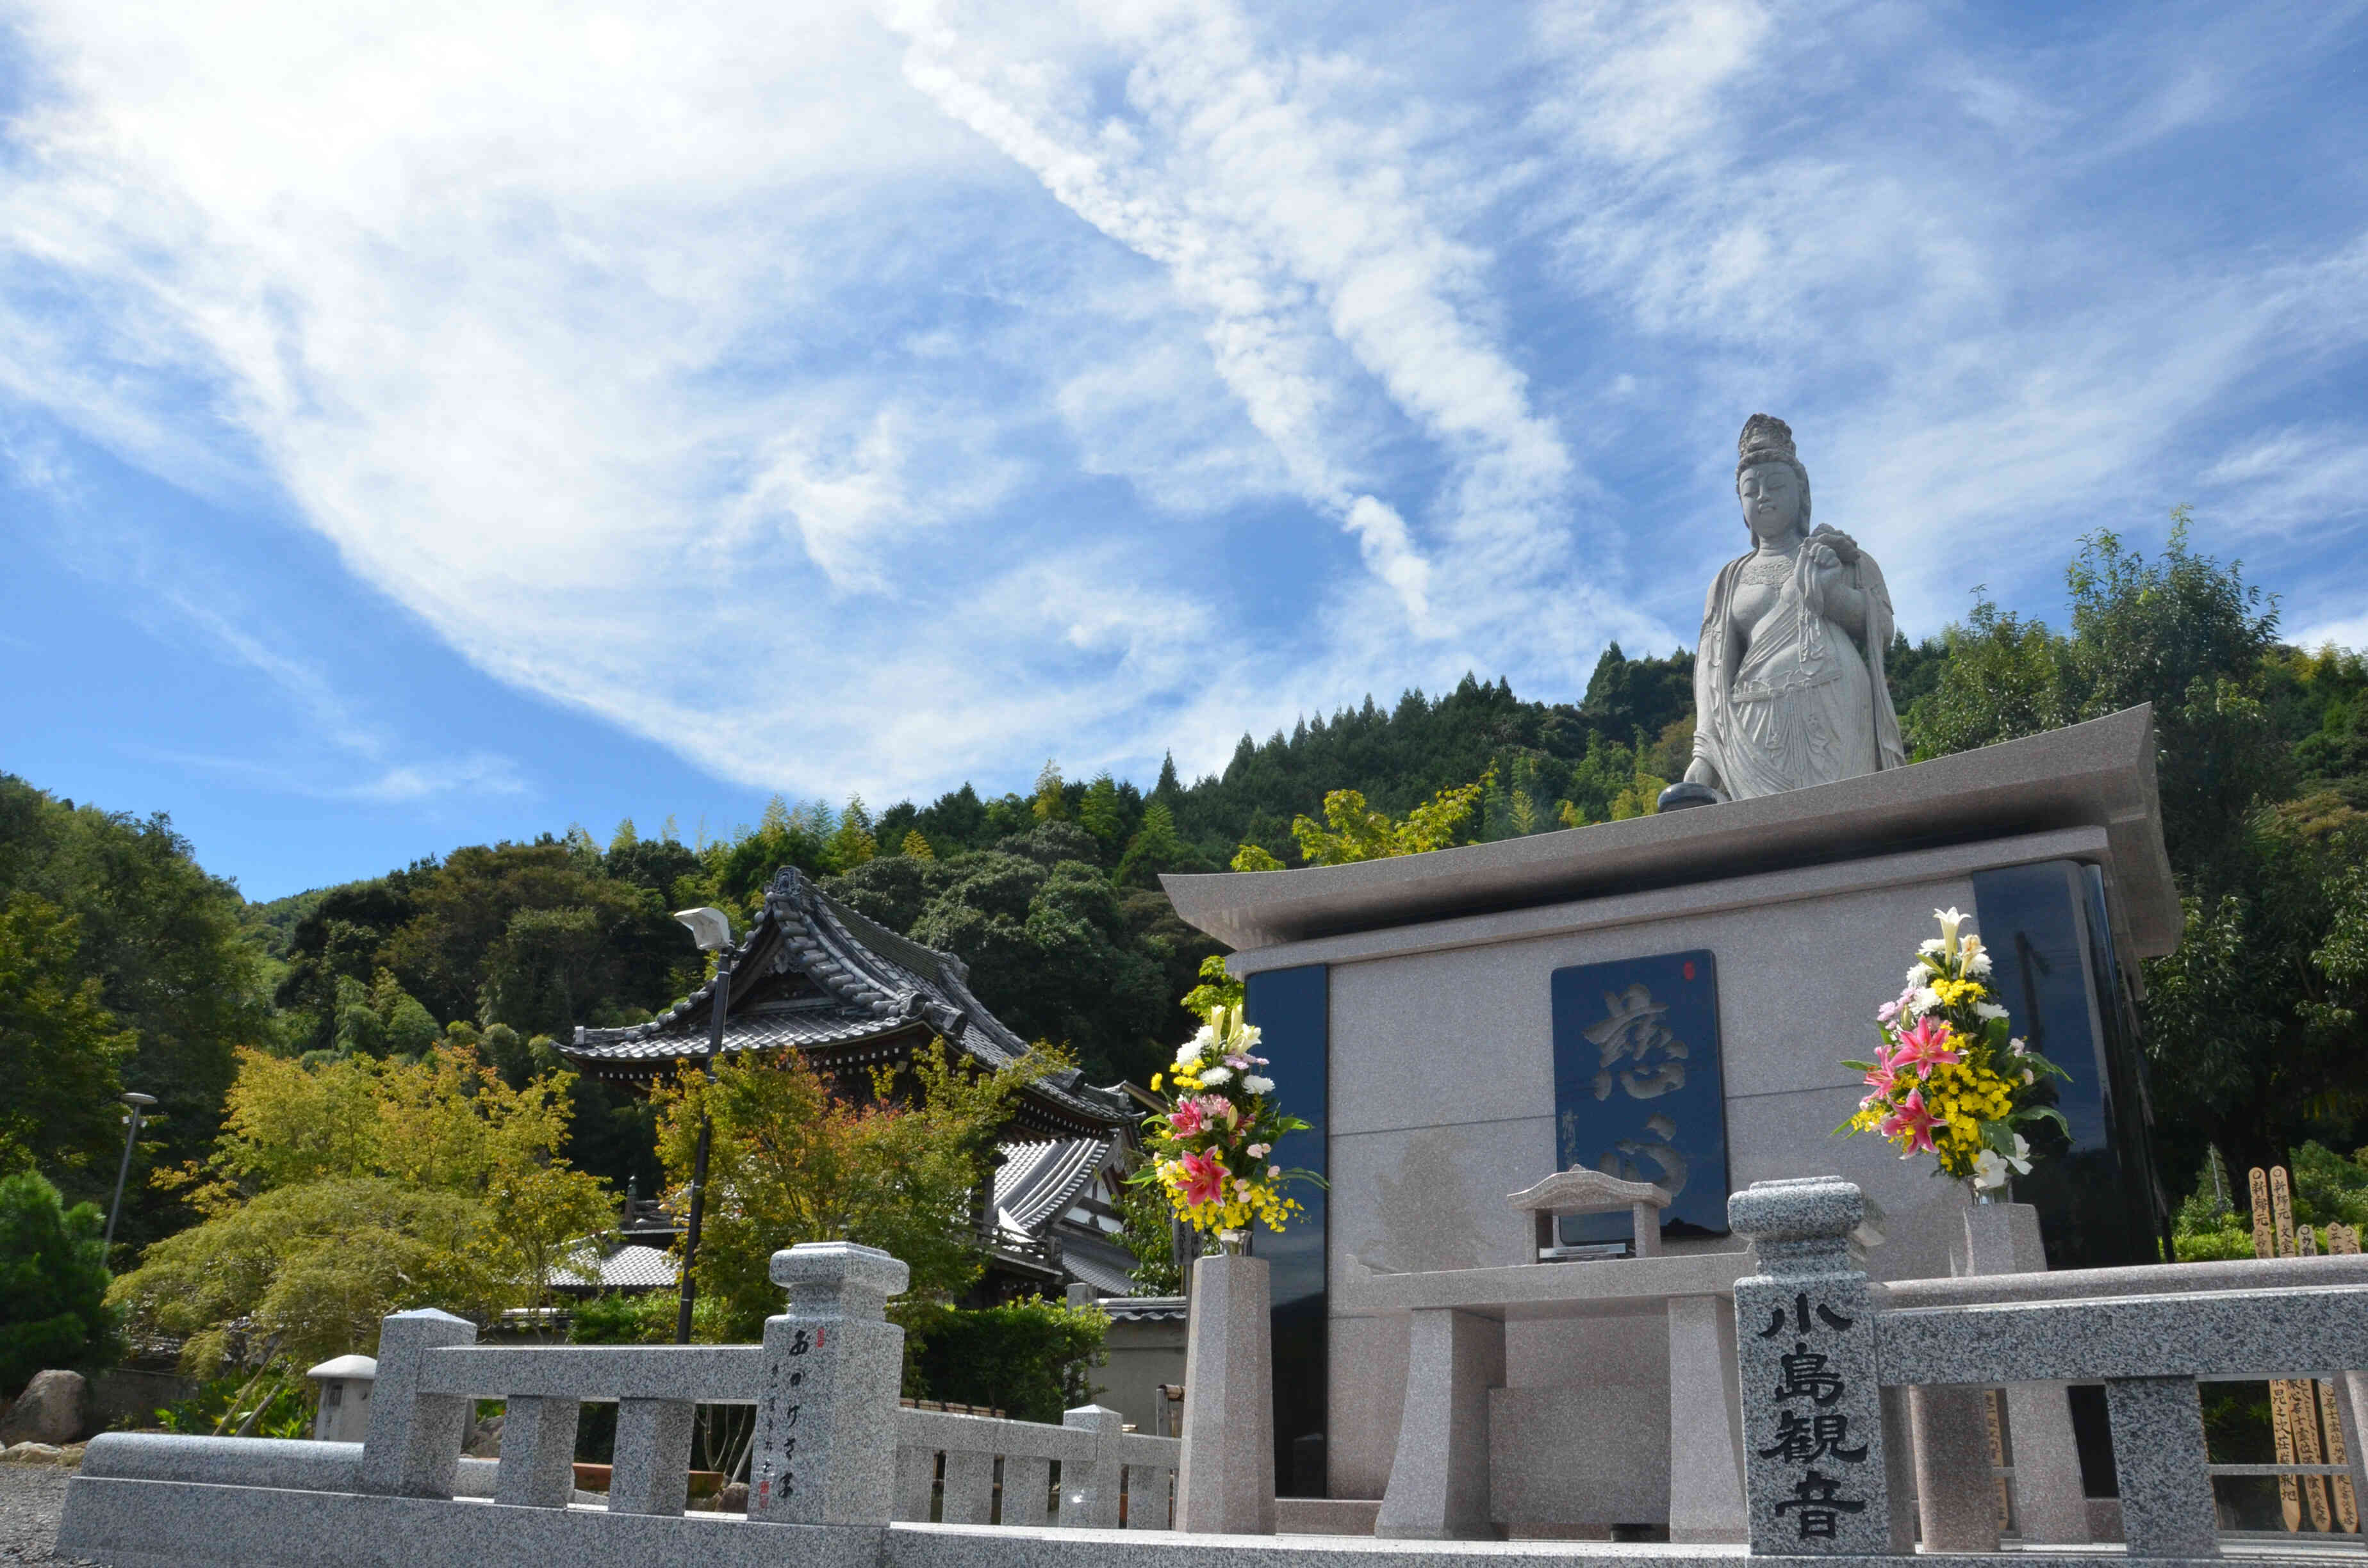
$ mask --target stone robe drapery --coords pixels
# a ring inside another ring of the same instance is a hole
[[[1860,590],[1866,606],[1864,638],[1855,638],[1826,614],[1825,587],[1804,545],[1778,586],[1779,599],[1747,644],[1732,611],[1735,590],[1749,553],[1723,567],[1708,595],[1694,670],[1697,726],[1693,755],[1710,762],[1729,798],[1746,799],[1831,782],[1906,763],[1897,717],[1885,683],[1883,656],[1893,633],[1893,610],[1879,567],[1866,553],[1841,568],[1839,581]]]

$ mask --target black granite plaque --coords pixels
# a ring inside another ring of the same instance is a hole
[[[1556,970],[1551,977],[1557,1157],[1560,1168],[1589,1167],[1624,1179],[1656,1183],[1675,1194],[1662,1219],[1666,1236],[1726,1235],[1727,1168],[1714,960],[1710,951],[1699,950]],[[1627,1214],[1565,1218],[1561,1239],[1567,1244],[1626,1238],[1633,1229]]]

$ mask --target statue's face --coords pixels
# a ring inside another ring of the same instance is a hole
[[[1801,518],[1801,484],[1790,466],[1782,463],[1764,463],[1747,468],[1737,479],[1737,489],[1744,517],[1758,540],[1775,543],[1798,529]]]

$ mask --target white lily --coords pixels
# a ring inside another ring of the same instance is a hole
[[[2002,1187],[2007,1179],[2007,1164],[1995,1151],[1986,1148],[1975,1153],[1974,1164],[1974,1185],[1980,1189],[1990,1189]]]
[[[1946,910],[1934,910],[1933,915],[1942,926],[1944,949],[1952,960],[1958,951],[1960,927],[1968,917],[1952,906]]]

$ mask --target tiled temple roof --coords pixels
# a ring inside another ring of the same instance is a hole
[[[867,1065],[894,1059],[937,1035],[990,1070],[1008,1065],[1029,1049],[968,990],[963,962],[900,936],[829,898],[794,868],[783,868],[767,891],[763,911],[734,951],[732,997],[722,1047],[725,1055],[797,1046],[839,1066]],[[698,1059],[706,1050],[715,983],[712,979],[650,1022],[623,1028],[577,1028],[574,1042],[559,1049],[573,1065],[599,1077],[647,1079],[677,1062]],[[1074,1068],[1030,1086],[1021,1109],[1051,1130],[1101,1131],[1133,1120],[1136,1108],[1121,1090],[1089,1087]]]
[[[1065,1211],[1116,1154],[1112,1142],[1086,1138],[1051,1142],[1005,1144],[999,1149],[1005,1162],[995,1171],[993,1197],[1000,1222],[1008,1228],[1036,1236]]]

